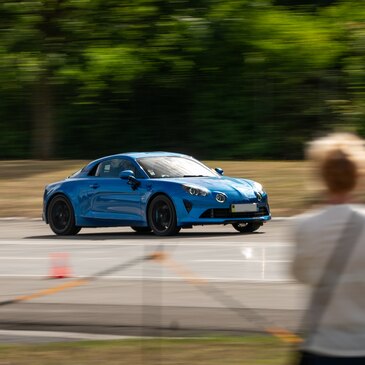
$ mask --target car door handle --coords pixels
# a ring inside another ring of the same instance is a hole
[[[96,189],[100,187],[100,185],[96,183],[94,184],[89,185],[90,188]]]

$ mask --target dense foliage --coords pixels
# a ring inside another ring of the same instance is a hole
[[[292,159],[301,157],[302,144],[311,137],[324,131],[341,128],[365,134],[364,114],[365,102],[365,9],[360,1],[332,1],[196,0],[1,0],[0,9],[0,158],[89,158],[110,153],[135,150],[170,150],[189,153],[201,158],[274,159]]]

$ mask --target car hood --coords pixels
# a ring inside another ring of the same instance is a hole
[[[169,181],[174,183],[190,185],[203,187],[207,188],[210,192],[219,192],[231,195],[231,194],[244,196],[248,198],[255,198],[254,189],[254,181],[246,179],[242,179],[226,177],[195,177],[193,178],[185,178],[167,179],[164,181]]]

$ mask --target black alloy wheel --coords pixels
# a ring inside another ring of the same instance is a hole
[[[151,232],[151,228],[149,227],[143,227],[135,226],[131,226],[132,229],[136,232],[142,234],[146,234]]]
[[[59,195],[52,199],[49,205],[47,212],[47,216],[49,224],[53,232],[59,235],[76,235],[80,230],[82,228],[75,225],[75,220],[73,208],[71,204],[67,198],[63,196]]]
[[[159,236],[168,236],[177,234],[180,231],[181,227],[177,227],[177,223],[176,212],[174,206],[172,202],[167,196],[163,195],[159,195],[154,198],[149,206],[148,213],[148,219],[149,225],[154,233]]]
[[[232,225],[238,232],[243,233],[251,233],[258,230],[262,225],[262,223],[252,222],[247,223],[241,222],[243,223],[233,223]]]

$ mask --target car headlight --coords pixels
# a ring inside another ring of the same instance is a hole
[[[260,202],[264,199],[266,194],[262,185],[256,182],[254,182],[253,186],[254,192],[259,202]]]
[[[185,191],[191,195],[196,196],[206,196],[209,194],[209,190],[203,187],[196,186],[192,185],[182,185],[182,187]]]
[[[253,184],[253,189],[257,192],[263,194],[265,193],[264,190],[263,186],[259,183],[255,182]]]

